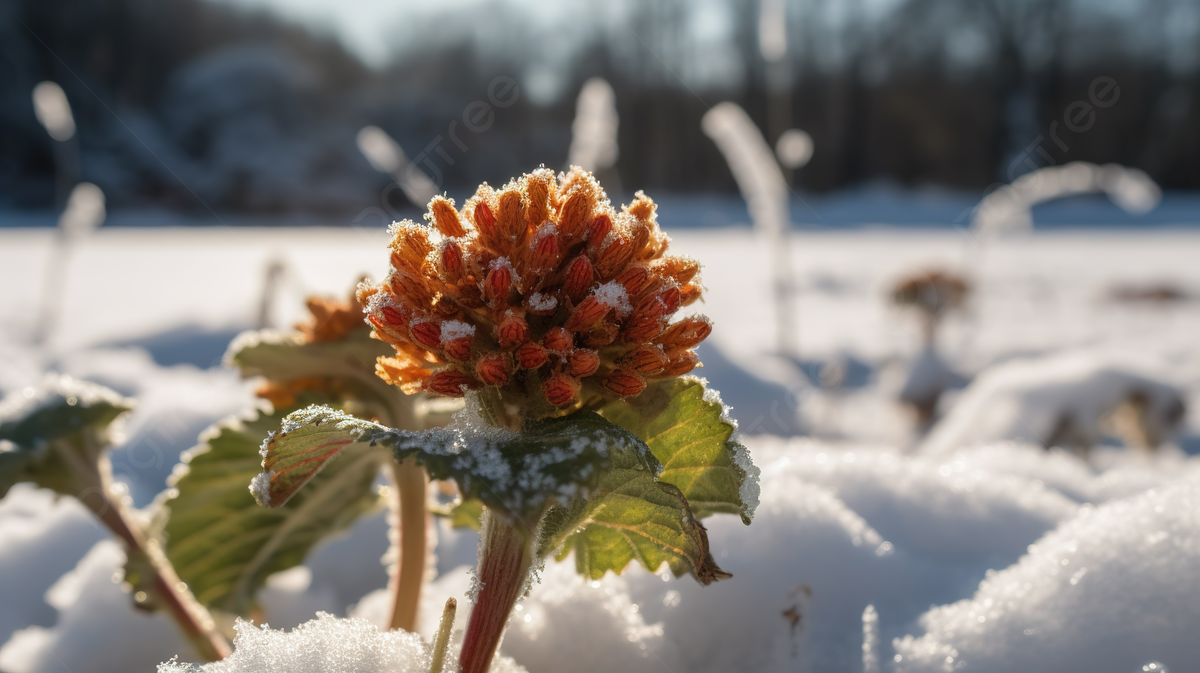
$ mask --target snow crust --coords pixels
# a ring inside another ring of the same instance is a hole
[[[1134,671],[1151,660],[1163,660],[1178,671],[1200,660],[1200,644],[1185,635],[1200,619],[1200,586],[1195,577],[1200,558],[1200,479],[1193,475],[1182,482],[1094,508],[1089,507],[1032,546],[1019,562],[999,572],[990,572],[971,598],[929,610],[919,621],[927,633],[920,637],[906,636],[895,641],[897,672],[968,670],[982,673],[1006,671]]]
[[[50,627],[33,626],[17,631],[0,649],[0,669],[9,673],[57,673],[61,671],[87,671],[91,673],[126,673],[139,670],[149,670],[158,663],[176,655],[194,661],[195,654],[174,623],[164,615],[141,612],[134,609],[132,597],[122,584],[125,553],[115,540],[101,540],[67,573],[46,592],[46,602],[58,611],[57,623]]]
[[[234,654],[219,662],[199,666],[168,662],[158,667],[158,673],[428,673],[431,663],[430,648],[419,635],[402,631],[382,631],[364,619],[338,618],[326,613],[318,613],[317,617],[290,631],[277,630],[240,620],[235,625]],[[525,670],[510,659],[497,657],[488,670],[492,673],[520,673]],[[454,670],[458,663],[452,646],[444,670]]]
[[[83,505],[71,498],[59,498],[50,490],[34,488],[31,484],[16,484],[0,502],[0,579],[0,638],[0,643],[5,642],[14,631],[30,625],[51,626],[55,619],[55,610],[43,600],[43,595],[56,580],[74,567],[79,558],[107,534]]]
[[[860,670],[873,651],[879,671],[945,671],[947,651],[958,650],[952,671],[1131,672],[1154,660],[1180,671],[1200,656],[1200,647],[1191,636],[1200,585],[1186,580],[1200,548],[1199,465],[1178,457],[1154,468],[1135,455],[1099,474],[1064,452],[1012,444],[963,451],[948,457],[908,456],[876,447],[838,448],[822,442],[752,438],[748,443],[763,471],[763,499],[752,527],[724,515],[705,520],[715,558],[734,578],[705,587],[632,568],[592,584],[577,577],[568,564],[550,565],[512,622],[503,649],[535,673],[557,671],[556,646],[579,624],[595,634],[580,645],[579,671],[712,671]],[[1145,468],[1172,485],[1149,494],[1139,488]],[[794,607],[804,627],[793,630],[783,614]],[[977,618],[999,610],[1013,613],[1003,620]],[[1085,493],[1110,500],[1098,505],[1082,497]],[[1036,646],[1023,631],[1040,628]],[[1006,472],[995,468],[1002,463],[1019,466]],[[1117,649],[1127,653],[1121,658],[1104,657]],[[1072,586],[1071,577],[1088,567]]]

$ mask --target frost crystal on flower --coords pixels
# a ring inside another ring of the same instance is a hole
[[[666,255],[669,239],[657,225],[654,202],[640,192],[618,214],[592,175],[577,168],[557,178],[544,167],[496,190],[484,183],[459,211],[452,200],[439,196],[430,201],[426,225],[405,221],[391,226],[391,271],[383,283],[359,286],[358,297],[377,336],[397,349],[395,356],[379,358],[378,375],[408,392],[461,397],[466,391],[491,387],[508,404],[535,418],[599,406],[609,399],[639,395],[651,379],[683,375],[699,365],[694,349],[712,330],[706,317],[689,317],[671,324],[675,312],[700,298],[699,263],[686,257]]]

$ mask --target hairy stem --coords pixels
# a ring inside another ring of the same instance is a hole
[[[157,598],[163,601],[165,608],[201,656],[210,661],[216,661],[227,657],[232,651],[229,643],[218,630],[204,607],[195,599],[182,581],[156,541],[147,537],[139,525],[132,521],[123,501],[113,494],[111,479],[104,465],[92,478],[96,479],[95,494],[102,497],[85,497],[80,499],[125,545],[129,560],[143,560],[152,575],[149,579]]]
[[[477,571],[477,590],[460,656],[461,673],[484,673],[489,667],[500,642],[511,611],[524,589],[533,563],[533,554],[529,543],[513,526],[485,510],[482,521],[480,553]]]
[[[415,631],[421,590],[426,571],[428,514],[426,509],[427,489],[427,477],[424,469],[416,464],[412,458],[404,461],[392,463],[392,479],[394,483],[394,514],[399,524],[398,538],[399,552],[397,561],[398,567],[392,578],[393,601],[390,628]]]

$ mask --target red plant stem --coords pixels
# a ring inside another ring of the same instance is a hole
[[[153,573],[152,581],[157,597],[163,601],[167,610],[200,655],[211,662],[226,658],[232,651],[229,643],[216,629],[211,619],[190,594],[177,575],[173,567],[154,542],[146,537],[139,526],[129,521],[124,505],[105,488],[103,499],[87,498],[82,500],[104,524],[122,540],[130,557],[145,556]]]
[[[529,545],[521,534],[508,523],[485,510],[481,533],[482,539],[478,571],[479,587],[469,620],[460,657],[461,673],[486,673],[499,645],[511,611],[524,589],[532,564],[533,557]]]
[[[390,628],[415,631],[421,591],[426,569],[428,512],[426,508],[427,480],[425,470],[412,459],[391,463],[395,492],[394,506],[399,510],[394,513],[399,523],[399,556],[397,560],[398,567],[392,581],[393,601]]]

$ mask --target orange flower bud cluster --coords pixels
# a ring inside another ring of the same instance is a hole
[[[699,364],[694,349],[712,330],[707,318],[693,316],[671,323],[675,312],[700,298],[699,264],[689,258],[666,255],[669,241],[657,225],[654,202],[639,191],[633,202],[617,213],[592,175],[577,168],[557,178],[544,167],[496,190],[485,184],[459,210],[451,199],[439,195],[430,202],[426,226],[407,221],[392,225],[391,272],[381,284],[361,284],[358,295],[377,337],[396,347],[396,356],[380,358],[376,372],[405,391],[460,396],[467,390],[490,387],[531,416],[554,415],[617,398],[640,394],[653,379],[685,374]]]

